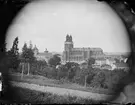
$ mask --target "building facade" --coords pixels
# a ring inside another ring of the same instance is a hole
[[[79,63],[79,64],[84,62],[88,60],[90,57],[95,56],[95,57],[101,55],[102,57],[103,53],[103,50],[100,48],[89,48],[91,47],[86,48],[82,47],[84,48],[76,48],[75,49],[74,44],[72,40],[72,36],[67,35],[66,37],[66,41],[65,41],[63,54],[62,61],[63,63],[70,62],[74,62]]]
[[[41,61],[45,60],[48,64],[49,59],[53,57],[53,54],[48,52],[47,49],[43,52],[39,52],[39,51],[36,46],[35,46],[33,50],[34,52],[34,56],[35,56],[37,60],[43,60]]]

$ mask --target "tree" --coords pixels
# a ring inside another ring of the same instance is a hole
[[[27,63],[28,67],[28,71],[27,75],[29,75],[30,69],[30,64],[35,61],[34,53],[30,45],[30,47],[27,47],[27,44],[25,43],[22,49],[22,55],[21,56],[23,60],[23,62]]]
[[[95,59],[92,57],[88,59],[88,66],[91,67],[93,66],[91,65],[95,63]]]
[[[9,68],[17,69],[19,65],[19,61],[20,63],[19,58],[19,54],[18,49],[19,51],[18,46],[18,41],[19,43],[18,38],[17,36],[13,42],[12,48],[7,52],[7,55],[9,63],[7,64],[9,64]]]
[[[76,71],[79,67],[79,64],[74,62],[68,62],[64,65],[65,67],[66,69],[67,67],[68,72],[67,70],[68,74],[67,72],[67,78],[71,80],[72,80],[75,75]]]
[[[66,78],[68,70],[63,64],[62,67],[61,65],[57,71],[57,79]]]
[[[91,85],[94,87],[102,87],[103,89],[105,80],[105,76],[104,72],[100,72],[96,75],[95,75],[92,81]]]
[[[93,68],[92,69],[92,64],[96,63],[95,62],[95,59],[92,57],[88,59],[88,68],[84,70],[85,78],[85,85],[84,85],[86,88],[88,76],[90,78],[89,74],[92,74],[91,76],[93,76],[92,72]]]
[[[61,60],[59,56],[58,58],[58,55],[54,55],[52,56],[54,57],[50,58],[49,63],[50,65],[55,67],[60,64]]]

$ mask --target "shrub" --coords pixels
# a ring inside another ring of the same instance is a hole
[[[102,88],[104,87],[105,75],[103,72],[100,72],[96,75],[95,75],[92,81],[91,86],[93,87],[97,87],[95,88],[99,87],[103,87]]]
[[[87,78],[87,84],[91,84],[92,81],[94,77],[94,74],[89,74]]]

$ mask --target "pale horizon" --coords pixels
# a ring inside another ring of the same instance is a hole
[[[74,44],[74,47],[88,47],[93,48],[98,47],[102,48],[104,52],[130,52],[131,50],[129,44],[129,42],[127,32],[125,26],[117,15],[107,4],[99,2],[94,0],[89,1],[75,0],[71,1],[63,0],[65,1],[60,0],[56,1],[49,0],[45,2],[41,2],[32,3],[26,6],[14,20],[9,29],[7,33],[7,48],[8,50],[12,47],[13,41],[18,35],[19,41],[19,52],[21,52],[21,50],[25,42],[29,45],[29,41],[32,41],[33,47],[36,45],[39,50],[39,52],[44,52],[46,48],[47,48],[49,52],[63,52],[64,50],[64,43],[66,39],[66,35],[68,34],[72,35],[73,40]]]

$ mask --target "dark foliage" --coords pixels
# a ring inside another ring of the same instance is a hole
[[[58,55],[54,55],[49,61],[49,63],[50,65],[55,67],[60,64],[61,60],[59,56],[58,58]]]
[[[8,67],[14,70],[18,70],[17,69],[19,66],[20,61],[19,58],[19,54],[18,49],[19,51],[18,46],[18,37],[16,37],[13,43],[12,47],[7,53],[6,59],[7,61]]]

